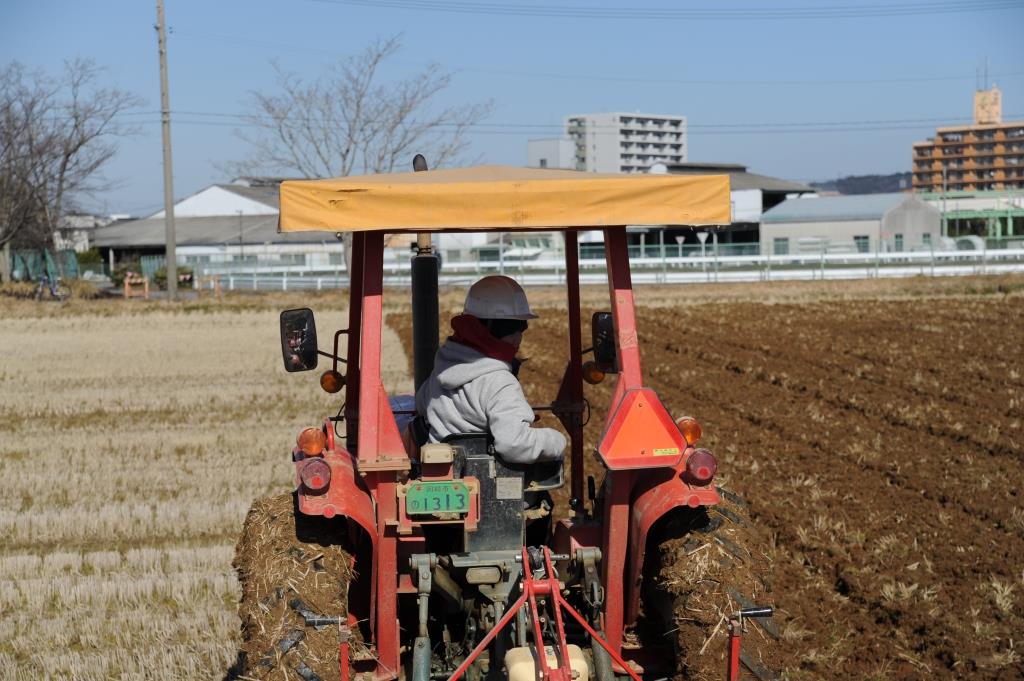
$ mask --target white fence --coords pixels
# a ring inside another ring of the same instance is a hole
[[[1005,249],[866,253],[834,253],[771,255],[676,256],[631,258],[632,279],[637,283],[697,283],[787,280],[826,280],[927,276],[956,276],[1013,272],[1024,272],[1024,248]],[[319,268],[306,266],[251,263],[242,266],[207,265],[196,272],[199,277],[216,277],[224,288],[230,290],[260,290],[329,289],[348,286],[348,278],[343,268]],[[445,285],[459,285],[471,282],[485,274],[500,273],[512,276],[524,285],[559,285],[565,282],[564,257],[548,257],[544,259],[443,263],[439,282]],[[387,259],[384,270],[385,286],[410,286],[408,251]],[[606,268],[604,259],[580,259],[580,278],[582,283],[606,283]]]

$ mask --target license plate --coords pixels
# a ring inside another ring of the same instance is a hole
[[[406,511],[408,515],[445,513],[464,513],[469,511],[470,505],[470,491],[464,483],[456,481],[444,481],[442,482],[424,482],[411,484],[406,493]]]

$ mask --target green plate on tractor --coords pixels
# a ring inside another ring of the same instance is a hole
[[[438,482],[421,482],[411,484],[406,493],[406,513],[410,515],[444,513],[464,513],[470,510],[470,491],[464,483],[457,481],[440,481]]]

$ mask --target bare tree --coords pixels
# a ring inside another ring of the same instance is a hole
[[[0,246],[4,246],[16,238],[35,242],[43,232],[42,224],[45,219],[42,195],[35,183],[43,165],[41,149],[49,147],[48,134],[39,130],[39,121],[50,115],[50,102],[55,94],[52,88],[45,85],[37,78],[29,83],[23,67],[15,62],[0,71]]]
[[[13,62],[0,69],[0,248],[13,242],[38,247],[53,246],[63,219],[76,200],[110,187],[101,172],[116,152],[116,138],[136,131],[134,127],[123,123],[119,116],[142,102],[137,97],[115,88],[99,87],[97,83],[101,71],[91,60],[67,61],[63,72],[56,78],[39,71],[29,71],[21,64]]]
[[[457,106],[442,106],[436,101],[451,83],[451,76],[432,64],[410,78],[382,83],[380,76],[381,65],[401,47],[398,36],[376,41],[357,56],[340,61],[324,76],[310,82],[277,68],[277,93],[250,93],[254,113],[246,118],[248,127],[237,134],[252,146],[252,156],[229,167],[238,174],[296,174],[307,178],[343,176],[358,172],[390,172],[410,162],[414,154],[423,153],[435,168],[455,161],[468,145],[466,135],[470,128],[492,112],[490,100]]]

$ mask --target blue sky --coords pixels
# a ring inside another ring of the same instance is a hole
[[[811,2],[807,0],[675,3],[658,0],[591,2],[513,3],[509,0],[397,0],[379,5],[368,0],[167,0],[171,106],[177,112],[244,113],[248,91],[273,88],[272,59],[287,69],[316,77],[338,59],[358,52],[374,38],[402,34],[403,48],[384,70],[385,78],[409,75],[436,61],[455,75],[444,104],[493,99],[492,127],[472,135],[472,154],[489,163],[525,164],[527,138],[555,136],[564,114],[598,111],[635,111],[684,115],[690,120],[690,161],[744,162],[754,171],[797,180],[829,179],[841,175],[908,171],[911,142],[930,136],[941,120],[956,123],[970,116],[977,69],[988,60],[990,77],[1003,91],[1003,116],[1024,119],[1024,0],[928,0]],[[56,73],[65,59],[88,56],[105,68],[104,81],[142,96],[148,113],[160,109],[154,1],[126,0],[4,0],[0,7],[0,63],[15,60]],[[227,177],[217,166],[246,156],[246,145],[234,136],[232,119],[179,113],[172,121],[175,193],[179,198]],[[124,141],[106,176],[119,185],[91,203],[98,211],[146,214],[162,207],[162,174],[159,116],[140,114],[142,134]],[[586,8],[670,8],[743,9],[776,16],[788,8],[878,8],[907,7],[903,15],[810,19],[761,19],[740,13],[734,19],[599,18]],[[564,17],[484,13],[466,9],[565,7]],[[830,132],[813,132],[801,124],[796,132],[758,131],[749,124],[800,124],[837,122]],[[744,124],[743,135],[707,126]],[[974,11],[944,11],[974,4]],[[409,9],[418,4],[435,10]]]

